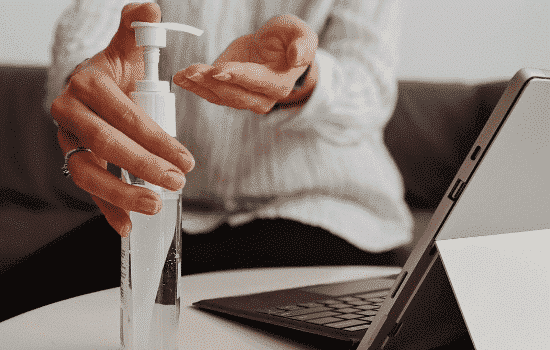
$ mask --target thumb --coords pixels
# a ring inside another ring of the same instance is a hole
[[[272,18],[256,32],[258,37],[267,39],[274,36],[282,42],[278,45],[272,40],[271,50],[276,47],[280,52],[281,46],[286,47],[286,62],[292,68],[305,66],[312,63],[314,59],[318,44],[318,39],[317,35],[309,26],[306,22],[293,15],[285,14],[287,15],[277,16]]]
[[[315,54],[317,49],[317,36],[302,36],[295,39],[289,46],[287,53],[287,62],[293,67],[299,67],[306,66],[312,63],[315,58]]]
[[[135,54],[142,51],[142,48],[136,46],[135,35],[135,30],[131,26],[132,22],[139,21],[144,22],[159,23],[161,19],[161,10],[157,3],[132,3],[125,6],[122,11],[120,25],[117,32],[114,36],[108,48],[109,49],[117,54],[121,59],[129,59]]]

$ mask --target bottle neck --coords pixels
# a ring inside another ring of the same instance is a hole
[[[153,46],[145,46],[143,54],[145,75],[144,80],[151,81],[159,81],[158,69],[160,58],[160,48]]]

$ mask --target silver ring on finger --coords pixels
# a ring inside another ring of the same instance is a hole
[[[63,174],[66,177],[70,177],[71,175],[68,168],[68,161],[70,157],[74,154],[78,152],[84,151],[88,152],[92,152],[90,149],[82,147],[78,147],[78,148],[70,150],[71,151],[67,152],[64,159],[65,159],[64,164],[62,168]]]

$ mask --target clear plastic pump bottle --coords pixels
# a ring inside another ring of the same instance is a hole
[[[126,183],[150,189],[159,194],[163,203],[161,211],[151,216],[131,211],[132,230],[127,237],[122,238],[121,257],[121,337],[122,349],[143,350],[177,350],[176,339],[179,322],[180,306],[179,277],[181,273],[181,191],[171,191],[147,182],[122,169],[122,178]],[[137,46],[144,46],[145,79],[136,83],[136,91],[131,93],[132,100],[138,105],[171,136],[176,137],[175,95],[170,92],[170,84],[166,81],[159,81],[158,66],[161,47],[166,47],[166,30],[177,30],[200,36],[202,31],[192,27],[174,23],[159,23],[133,22]]]

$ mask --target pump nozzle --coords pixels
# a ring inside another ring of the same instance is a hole
[[[145,70],[145,81],[158,81],[158,66],[160,53],[159,49],[166,47],[166,31],[171,30],[190,33],[200,37],[204,32],[201,30],[190,26],[177,23],[161,23],[139,22],[132,22],[131,27],[135,29],[136,46],[145,46],[144,56]]]
[[[132,100],[137,104],[144,108],[147,114],[160,125],[172,136],[176,137],[175,106],[175,95],[170,92],[170,86],[168,81],[159,81],[158,66],[160,58],[160,48],[166,47],[166,30],[172,30],[190,33],[200,37],[203,33],[202,30],[186,25],[175,23],[132,22],[131,27],[135,29],[136,46],[144,46],[143,54],[145,75],[143,80],[136,81],[136,91],[131,93]]]
[[[136,46],[145,46],[166,47],[166,30],[171,30],[189,33],[200,37],[204,31],[187,25],[176,23],[161,23],[139,22],[132,22],[131,27],[135,28]]]

